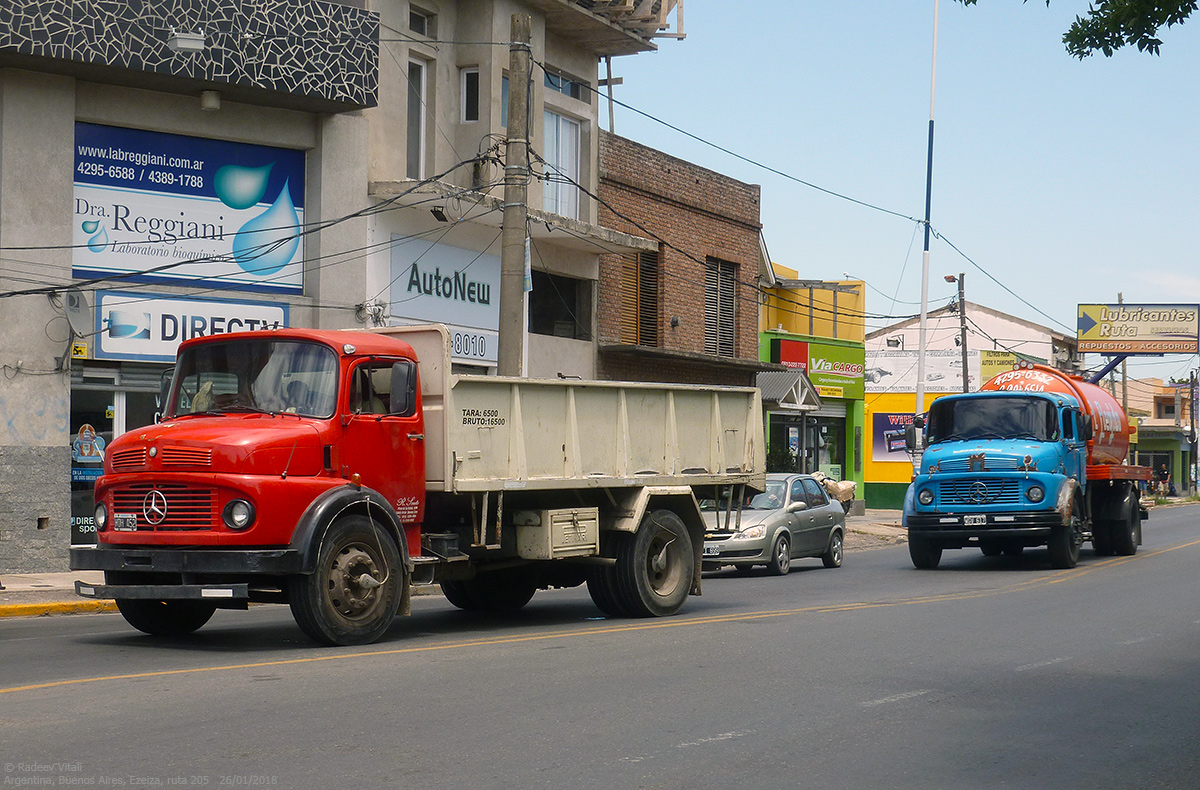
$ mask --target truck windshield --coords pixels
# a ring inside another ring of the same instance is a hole
[[[337,390],[338,362],[335,352],[326,346],[313,343],[264,339],[211,342],[184,349],[179,359],[165,416],[170,417],[189,414],[244,412],[293,413],[303,416],[327,418],[334,414]]]
[[[1052,441],[1058,439],[1057,410],[1053,403],[1040,397],[982,397],[935,401],[930,409],[926,426],[926,443],[931,444],[940,442],[983,439],[1029,439],[1039,441]]]

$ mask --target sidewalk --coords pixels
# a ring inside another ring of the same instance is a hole
[[[74,593],[74,581],[79,580],[95,584],[103,584],[103,573],[98,571],[72,571],[59,573],[19,574],[0,574],[0,618],[22,616],[38,616],[105,611],[116,611],[114,601],[85,599]],[[868,510],[861,516],[850,515],[846,520],[848,549],[863,548],[903,542],[905,531],[901,526],[901,512],[897,510]]]

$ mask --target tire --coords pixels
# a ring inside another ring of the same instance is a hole
[[[171,600],[167,601],[143,599],[117,599],[116,604],[123,617],[134,628],[148,634],[158,636],[178,636],[192,633],[206,624],[215,612],[216,605],[207,601],[193,600]],[[106,583],[112,585],[129,585],[148,582],[145,574],[111,571],[105,571]]]
[[[1009,543],[1003,547],[1002,551],[1005,556],[1018,556],[1022,554],[1024,549],[1024,545],[1017,543]]]
[[[588,567],[587,586],[590,597],[600,610],[611,617],[631,617],[631,613],[624,607],[619,592],[615,565],[597,565]],[[601,532],[601,557],[615,558],[622,543],[633,537],[626,533],[613,531]]]
[[[830,538],[829,544],[821,559],[825,568],[838,568],[842,566],[844,545],[844,538],[841,530],[835,530],[833,534]]]
[[[781,533],[776,539],[773,545],[771,555],[771,559],[767,566],[768,570],[771,574],[780,576],[789,574],[791,560],[790,553],[790,542],[786,534]]]
[[[933,545],[925,538],[909,534],[909,551],[911,560],[916,568],[922,570],[932,570],[937,568],[942,554],[942,549]]]
[[[692,540],[682,520],[672,511],[658,510],[646,515],[635,534],[617,544],[616,569],[617,588],[620,604],[633,617],[652,617],[673,615],[679,611],[693,587],[695,571],[695,560]]]
[[[1003,551],[1003,548],[1001,544],[989,541],[980,543],[980,548],[983,555],[987,557],[995,557],[1001,555]]]
[[[1110,556],[1114,553],[1113,544],[1113,536],[1121,525],[1108,520],[1097,520],[1093,526],[1093,535],[1092,539],[1093,553],[1097,556]]]
[[[446,598],[455,606],[466,611],[507,612],[517,611],[529,603],[538,588],[530,573],[515,569],[510,571],[499,571],[482,574],[474,578],[462,581],[442,582],[441,587]]]
[[[1138,547],[1138,542],[1141,526],[1141,517],[1139,509],[1135,503],[1130,509],[1129,518],[1123,522],[1114,522],[1111,534],[1113,553],[1123,556],[1131,556],[1136,554]]]
[[[310,575],[298,575],[289,579],[289,600],[294,619],[303,631],[316,642],[331,645],[357,645],[376,642],[392,624],[401,603],[407,581],[397,545],[390,536],[371,519],[360,515],[352,515],[335,521],[325,534],[318,551],[316,572]],[[381,584],[376,586],[363,582],[367,575]]]
[[[207,623],[214,613],[216,608],[215,604],[202,601],[180,600],[116,599],[116,604],[123,617],[133,627],[145,633],[157,636],[179,636],[194,632]]]
[[[1076,567],[1079,557],[1082,540],[1082,533],[1081,520],[1077,511],[1072,516],[1069,524],[1055,528],[1051,535],[1048,545],[1052,569],[1070,569]]]

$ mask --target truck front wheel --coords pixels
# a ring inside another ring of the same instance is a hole
[[[911,559],[916,569],[927,570],[936,569],[941,560],[942,548],[932,545],[930,541],[923,537],[910,534],[908,545]]]
[[[1072,514],[1069,524],[1054,528],[1048,546],[1052,568],[1057,569],[1070,569],[1075,567],[1078,562],[1082,540],[1082,529],[1081,520],[1077,511]]]
[[[177,636],[192,633],[207,623],[215,611],[215,605],[201,601],[181,600],[168,601],[139,599],[117,599],[116,603],[119,611],[129,624],[135,628],[148,634],[160,636]]]
[[[672,511],[658,510],[647,514],[635,534],[617,543],[616,572],[617,585],[622,607],[633,617],[667,616],[675,614],[682,606],[693,586],[695,570],[695,560],[692,540],[682,520]]]
[[[302,630],[315,641],[331,645],[353,645],[370,643],[378,640],[392,623],[400,606],[405,583],[404,570],[395,541],[372,520],[360,515],[353,515],[338,520],[327,531],[319,548],[316,573],[292,577],[289,586],[289,601],[294,618]]]

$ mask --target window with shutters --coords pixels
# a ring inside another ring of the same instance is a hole
[[[705,301],[705,353],[730,357],[735,356],[735,330],[736,274],[737,268],[735,264],[709,257],[706,262]]]
[[[621,275],[621,343],[646,346],[658,346],[659,306],[658,292],[659,264],[659,254],[655,251],[644,251],[623,257]]]

